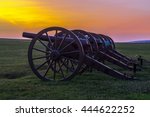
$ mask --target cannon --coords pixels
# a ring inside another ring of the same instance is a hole
[[[88,32],[81,30],[68,30],[64,28],[60,27],[51,27],[44,29],[38,33],[37,34],[25,32],[23,32],[23,37],[30,38],[32,39],[28,49],[28,58],[29,64],[32,70],[37,77],[43,80],[54,81],[63,81],[72,79],[73,77],[81,72],[87,71],[85,70],[90,67],[102,72],[113,77],[121,79],[126,79],[131,80],[135,79],[133,75],[122,73],[110,67],[103,62],[107,61],[116,65],[120,67],[135,71],[136,71],[136,63],[134,62],[129,58],[123,55],[115,50],[115,45],[113,41],[110,37],[104,35]],[[119,59],[122,58],[121,60]]]
[[[137,67],[136,67],[136,63],[132,62],[132,65],[129,65],[127,63],[124,63],[124,61],[121,60],[125,58],[122,57],[122,59],[121,59],[121,57],[120,58],[118,58],[119,55],[117,55],[117,54],[122,54],[112,49],[115,49],[115,45],[112,39],[111,39],[111,41],[109,39],[108,42],[103,40],[102,40],[102,38],[98,35],[93,33],[89,33],[82,30],[73,30],[74,33],[79,37],[80,35],[88,36],[89,38],[88,38],[92,46],[93,46],[93,50],[94,50],[95,54],[93,55],[98,56],[96,58],[98,58],[98,60],[103,61],[105,60],[105,61],[107,61],[116,65],[125,68],[126,69],[132,70],[133,72],[136,72],[137,69]],[[109,49],[109,47],[105,47],[107,45],[107,46],[110,46],[111,49]],[[114,55],[112,56],[112,52],[114,51]],[[110,51],[111,53],[108,52]],[[115,54],[116,52],[117,54]],[[131,60],[130,63],[131,63]],[[78,36],[79,35],[79,36]],[[123,56],[123,55],[122,55]],[[128,60],[129,61],[129,60]]]

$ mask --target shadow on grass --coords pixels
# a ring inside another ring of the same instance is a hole
[[[24,72],[17,72],[13,71],[15,72],[3,73],[0,74],[0,75],[2,78],[11,79],[15,79],[23,77],[28,75],[28,73]]]

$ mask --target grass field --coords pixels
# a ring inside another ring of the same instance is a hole
[[[100,72],[85,73],[79,76],[77,76],[73,79],[71,81],[54,83],[55,82],[45,82],[38,79],[32,72],[28,64],[27,56],[27,52],[29,43],[28,41],[16,40],[0,40],[0,99],[48,99],[52,100],[57,99],[67,99],[65,100],[72,99],[98,99],[96,100],[103,99],[150,99],[150,68],[148,64],[145,64],[144,69],[136,75],[139,79],[142,79],[142,81],[128,81],[116,79],[106,75]],[[118,50],[126,55],[131,56],[141,55],[148,60],[150,60],[150,44],[125,44],[121,43],[116,45]]]

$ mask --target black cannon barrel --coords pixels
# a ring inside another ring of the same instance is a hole
[[[33,33],[23,32],[22,36],[26,38],[31,38],[31,39],[35,38],[37,34]],[[89,45],[89,41],[88,40],[79,38],[82,44],[82,45],[87,46],[85,45]],[[48,41],[48,37],[45,35],[42,35],[40,39],[44,41]],[[72,42],[73,38],[66,38],[65,41],[68,42]],[[50,37],[51,41],[54,41],[56,38],[56,37],[52,36],[49,36],[49,39]],[[57,38],[58,39],[62,40],[64,38],[59,36]]]

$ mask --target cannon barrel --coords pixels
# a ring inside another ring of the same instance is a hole
[[[33,33],[23,32],[22,36],[26,38],[31,38],[31,39],[35,38],[37,34]],[[46,35],[43,35],[39,38],[44,41],[48,41],[48,38],[52,40],[53,41],[57,38],[55,36],[51,36],[47,37]],[[86,45],[88,46],[89,45],[89,41],[86,39],[79,38],[83,46],[87,46]],[[66,42],[70,42],[74,39],[70,38],[66,38],[65,40]],[[58,41],[59,40],[62,40],[64,38],[60,36],[57,36]]]
[[[30,38],[32,39],[38,34],[26,32],[23,32],[22,36],[26,38]],[[86,39],[80,38],[79,38],[83,46],[89,45],[89,42],[93,43],[91,42],[94,40],[90,40],[89,38],[89,40],[85,38]],[[43,41],[48,41],[48,37],[46,35],[42,35],[40,39],[45,40]],[[97,44],[101,44],[99,45],[104,44],[100,41],[102,40],[97,39],[96,38]],[[53,36],[49,36],[49,38],[53,41],[57,38]],[[72,38],[66,38],[66,42],[71,42],[72,40]],[[60,40],[64,38],[60,36],[58,36],[57,39],[61,39]]]

